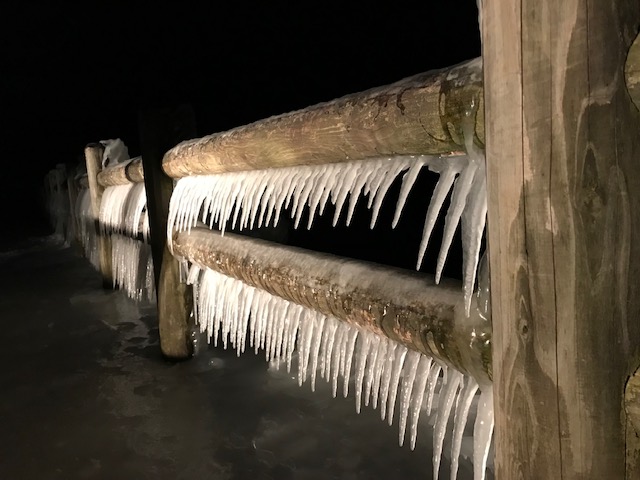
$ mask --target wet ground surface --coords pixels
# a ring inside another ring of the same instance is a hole
[[[102,290],[99,276],[75,248],[54,243],[48,237],[5,248],[0,254],[0,455],[0,479],[325,479],[431,479],[431,428],[423,421],[415,451],[398,446],[398,428],[381,421],[378,412],[368,407],[356,415],[353,397],[334,399],[323,381],[312,394],[308,385],[299,388],[290,373],[270,369],[263,356],[246,353],[238,359],[235,352],[210,348],[191,361],[167,362],[160,354],[154,307],[136,304],[120,292]],[[463,459],[459,479],[470,478],[471,464]],[[449,479],[448,459],[444,459],[440,478]]]

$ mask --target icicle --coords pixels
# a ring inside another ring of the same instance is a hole
[[[313,333],[315,318],[314,312],[306,310],[300,337],[299,340],[299,362],[298,366],[299,370],[298,379],[298,383],[300,386],[306,381],[307,369]]]
[[[110,235],[112,252],[111,253],[112,266],[113,287],[124,291],[130,299],[138,302],[145,298],[150,298],[152,294],[147,291],[151,286],[148,281],[149,257],[150,253],[148,245],[146,245],[141,241],[116,233]]]
[[[126,208],[127,198],[134,184],[128,184],[108,187],[104,190],[100,206],[99,219],[103,233],[110,232],[123,233],[127,224],[126,217]]]
[[[421,356],[419,352],[412,351],[407,354],[408,359],[405,374],[403,378],[401,396],[399,422],[399,445],[403,446],[404,442],[406,426],[412,392],[418,366]]]
[[[446,433],[446,429],[454,399],[457,393],[463,374],[452,369],[448,373],[448,378],[441,390],[439,396],[439,403],[437,413],[437,417],[433,432],[433,477],[438,478],[440,464],[443,447],[444,438]]]
[[[358,355],[358,359],[356,363],[356,383],[355,387],[356,405],[356,412],[360,414],[363,382],[365,371],[366,361],[371,343],[371,336],[374,335],[367,332],[361,336],[362,342],[361,340],[360,350]]]
[[[355,346],[358,335],[361,331],[356,327],[351,326],[350,329],[349,336],[345,345],[345,350],[344,365],[342,368],[342,373],[344,381],[343,386],[343,396],[346,398],[348,394],[348,387],[350,376],[353,355],[355,350]]]
[[[297,306],[293,309],[297,312],[293,316],[291,327],[288,340],[287,365],[287,372],[290,372],[291,367],[293,350],[296,337],[299,326],[300,316],[302,315],[303,307]]]
[[[271,222],[271,219],[277,220],[274,215],[276,209],[280,210],[287,194],[289,182],[291,181],[291,175],[288,169],[278,169],[274,175],[271,185],[274,187],[269,193],[269,198],[264,211],[265,216],[264,225],[269,226]]]
[[[339,365],[343,340],[347,335],[348,325],[341,323],[338,328],[335,339],[335,344],[334,342],[331,361],[332,379],[332,394],[335,399],[337,392],[337,382],[339,371]]]
[[[377,357],[374,367],[374,376],[371,395],[372,397],[372,405],[375,410],[377,407],[383,371],[386,369],[387,359],[387,351],[390,347],[391,342],[385,338],[381,338],[378,346]]]
[[[376,373],[374,369],[376,365],[381,341],[381,336],[373,334],[371,335],[371,347],[365,375],[364,398],[364,402],[365,406],[368,406],[372,388]]]
[[[408,163],[404,157],[400,157],[391,167],[390,171],[387,175],[374,195],[372,218],[370,224],[370,228],[374,228],[377,220],[380,208],[388,190],[399,173],[408,167]]]
[[[386,159],[375,161],[375,172],[370,178],[366,186],[365,191],[369,196],[367,204],[367,208],[371,209],[374,201],[376,197],[377,192],[381,184],[387,175],[387,171],[380,167],[385,163]]]
[[[428,160],[427,157],[420,156],[411,165],[408,171],[403,176],[402,184],[399,196],[397,201],[395,213],[392,222],[392,228],[396,228],[407,198],[417,178],[419,173]]]
[[[143,214],[146,210],[146,193],[144,183],[137,183],[132,186],[125,200],[124,215],[124,230],[130,235],[135,236],[142,232],[144,223]]]
[[[483,152],[473,144],[474,132],[472,122],[466,122],[463,128],[466,148],[470,159],[479,165],[466,203],[467,205],[463,212],[461,228],[462,233],[463,263],[463,286],[466,316],[469,316],[472,296],[479,262],[481,243],[485,228],[487,211],[486,164]]]
[[[361,174],[356,179],[350,191],[349,205],[347,210],[346,225],[349,226],[351,222],[355,208],[362,191],[366,184],[369,177],[375,173],[374,168],[369,168],[368,163],[360,166]]]
[[[330,377],[330,372],[331,358],[335,337],[336,331],[338,327],[339,322],[334,320],[330,319],[328,330],[323,339],[323,344],[326,340],[326,345],[323,345],[322,350],[324,354],[322,358],[321,369],[321,377],[329,381]]]
[[[437,262],[436,273],[436,283],[439,282],[441,275],[452,241],[463,211],[466,205],[467,197],[475,180],[478,181],[476,175],[479,165],[478,161],[472,160],[468,164],[457,179],[454,186],[451,197],[450,205],[445,218],[445,224],[442,243]],[[463,251],[463,256],[468,252]]]
[[[481,480],[485,480],[487,458],[490,448],[494,425],[493,392],[491,385],[482,391],[478,402],[476,418],[474,428],[474,445],[473,449],[474,479]]]
[[[418,367],[416,384],[414,388],[414,393],[411,401],[410,412],[411,416],[410,431],[410,446],[411,450],[414,450],[416,443],[418,422],[422,405],[427,382],[432,363],[432,359],[426,356],[422,356]]]
[[[309,167],[307,175],[305,175],[299,195],[296,199],[296,204],[292,210],[292,216],[294,219],[294,228],[298,228],[305,206],[312,191],[316,185],[316,174],[319,170],[310,168]]]
[[[390,383],[388,402],[388,414],[387,418],[389,426],[392,424],[395,405],[396,397],[400,379],[400,376],[407,352],[407,348],[402,345],[398,345],[396,356],[394,360],[394,367]]]
[[[395,364],[395,353],[398,346],[397,342],[391,342],[387,349],[387,358],[384,364],[384,372],[382,376],[380,394],[381,415],[381,419],[384,420],[386,416],[387,402],[391,379],[392,372]]]
[[[425,252],[432,232],[446,197],[450,190],[454,182],[456,177],[462,170],[467,162],[466,157],[452,157],[445,159],[438,159],[430,164],[429,169],[440,174],[440,177],[432,194],[430,202],[427,210],[421,243],[419,249],[417,265],[416,269],[420,269]]]
[[[311,348],[311,356],[312,360],[311,371],[311,390],[315,392],[315,386],[318,363],[320,352],[321,342],[323,338],[324,328],[326,317],[322,315],[318,315],[317,323]]]
[[[330,186],[328,189],[328,184],[331,178],[334,174],[334,170],[333,165],[327,165],[321,167],[320,175],[312,195],[309,196],[309,214],[307,226],[308,231],[311,228],[315,213],[319,205],[321,205],[321,212],[323,209],[325,205],[320,203],[323,198],[327,198],[330,191]]]
[[[478,383],[471,377],[467,376],[465,379],[466,381],[459,395],[454,418],[454,428],[452,436],[451,471],[450,480],[456,480],[458,470],[461,445],[466,424],[469,410],[474,397],[478,389]]]
[[[427,388],[426,411],[427,415],[430,415],[432,407],[432,403],[438,378],[442,370],[447,368],[439,364],[435,363],[432,367],[427,380]]]
[[[276,369],[279,369],[281,359],[286,357],[286,348],[288,341],[287,341],[290,322],[288,311],[290,304],[288,301],[286,304],[281,307],[277,314],[280,318],[278,332],[276,339],[276,347],[274,354],[276,365]]]

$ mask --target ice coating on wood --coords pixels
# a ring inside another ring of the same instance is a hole
[[[141,233],[146,240],[148,238],[149,228],[148,216],[146,208],[146,195],[144,183],[130,183],[123,185],[111,186],[106,188],[103,193],[100,208],[99,218],[101,227],[103,231],[110,232],[125,233],[131,236],[136,236]]]
[[[100,205],[99,219],[102,232],[116,232],[123,233],[126,221],[126,211],[125,206],[127,197],[134,184],[126,184],[115,186],[107,187],[103,193]]]
[[[263,350],[267,359],[276,367],[286,364],[287,372],[297,363],[297,378],[300,385],[309,382],[314,389],[317,375],[331,385],[335,398],[340,382],[345,396],[351,379],[358,412],[362,403],[371,404],[374,409],[380,407],[381,417],[392,423],[396,403],[399,403],[400,445],[404,443],[407,425],[411,435],[410,446],[415,447],[420,410],[427,409],[426,415],[430,414],[431,401],[438,391],[438,408],[432,413],[440,447],[433,463],[439,465],[451,410],[455,410],[452,438],[460,439],[468,418],[470,390],[461,385],[476,385],[474,380],[394,341],[361,328],[288,301],[202,266],[193,264],[187,275],[187,282],[194,286],[194,313],[201,332],[206,332],[209,342],[215,345],[221,342],[224,348],[233,347],[239,356],[248,346],[256,352]],[[491,442],[488,403],[484,402],[482,411],[483,419],[475,441]],[[488,452],[489,445],[478,445],[474,448],[482,465],[482,471],[477,467],[477,479],[483,479],[487,456],[482,457],[482,452]],[[452,444],[451,452],[460,452],[459,444]]]
[[[104,190],[100,206],[99,221],[102,234],[110,236],[112,252],[111,256],[114,288],[123,289],[129,297],[137,301],[148,300],[153,300],[155,293],[153,270],[150,247],[147,243],[149,231],[148,215],[146,209],[146,194],[144,184],[140,183],[131,183],[123,185],[111,186]]]
[[[427,211],[422,240],[419,249],[417,266],[419,270],[432,232],[447,196],[451,193],[452,197],[445,221],[445,231],[437,267],[437,281],[439,281],[454,234],[462,218],[463,260],[463,276],[466,310],[468,315],[475,282],[480,246],[486,218],[486,186],[484,160],[482,153],[469,136],[467,143],[469,155],[446,157],[420,156],[397,156],[322,165],[300,166],[186,177],[177,180],[171,199],[168,220],[168,241],[171,248],[172,231],[189,231],[201,222],[224,233],[226,229],[242,229],[276,225],[282,211],[288,208],[295,227],[299,227],[305,208],[309,213],[306,227],[310,228],[315,217],[323,213],[328,201],[335,206],[333,221],[334,227],[342,216],[349,226],[359,196],[368,195],[367,205],[371,212],[371,229],[375,226],[382,203],[392,183],[404,172],[392,224],[394,228],[398,223],[407,198],[422,167],[426,166],[440,176]]]
[[[438,407],[436,411],[438,413],[436,422],[433,431],[433,468],[434,470],[433,477],[438,479],[439,473],[440,461],[442,454],[444,439],[451,410],[458,393],[458,389],[462,379],[463,375],[453,369],[447,369],[444,384],[440,390]]]

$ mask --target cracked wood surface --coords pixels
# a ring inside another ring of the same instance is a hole
[[[630,435],[622,401],[626,379],[636,369],[640,343],[640,283],[640,177],[638,173],[640,117],[627,92],[623,71],[627,51],[636,35],[640,18],[640,6],[636,0],[601,2],[589,0],[511,0],[485,3],[483,30],[486,142],[488,165],[488,238],[490,250],[493,332],[493,370],[496,423],[496,479],[638,479],[636,439]]]

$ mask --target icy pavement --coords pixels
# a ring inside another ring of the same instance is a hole
[[[431,431],[425,420],[415,450],[398,446],[397,428],[380,421],[379,412],[369,408],[355,414],[352,398],[332,398],[330,384],[319,382],[314,393],[281,370],[270,369],[263,356],[247,353],[237,358],[235,352],[210,348],[191,361],[176,363],[165,361],[160,354],[154,308],[138,305],[123,292],[102,290],[99,277],[77,248],[64,248],[54,242],[42,240],[0,255],[0,318],[3,328],[0,338],[0,478],[5,479],[284,479],[431,479]],[[458,479],[472,479],[472,463],[462,458]],[[442,463],[440,478],[449,478],[448,461]]]

